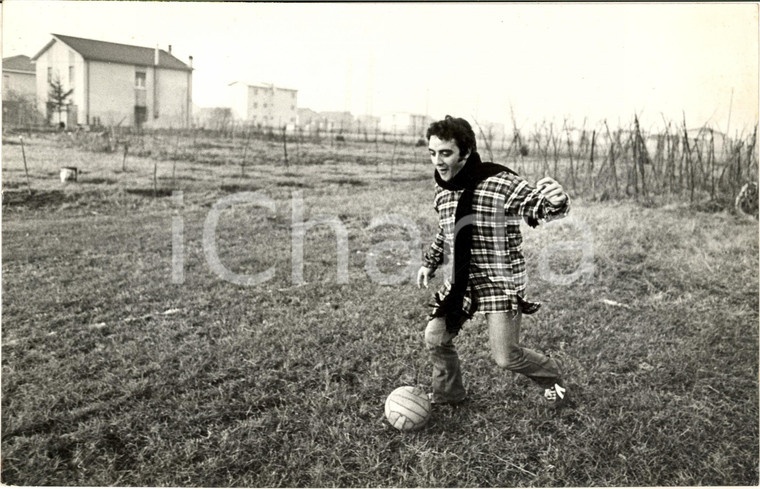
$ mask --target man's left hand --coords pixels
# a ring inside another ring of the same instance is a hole
[[[537,182],[537,187],[539,191],[552,206],[559,207],[564,205],[567,199],[567,196],[562,186],[555,180],[549,177],[545,177]]]

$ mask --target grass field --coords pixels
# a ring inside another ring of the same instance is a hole
[[[84,153],[49,139],[32,137],[25,148],[34,195],[28,196],[20,145],[3,145],[2,296],[2,483],[16,485],[268,487],[377,486],[665,486],[758,485],[758,221],[726,212],[706,213],[675,203],[654,208],[627,202],[573,200],[572,219],[524,231],[531,295],[545,303],[540,313],[524,321],[524,344],[564,359],[575,404],[555,413],[541,405],[538,389],[522,378],[500,370],[490,358],[483,318],[469,322],[457,340],[472,401],[461,408],[436,407],[430,424],[418,433],[398,433],[383,420],[385,396],[401,384],[428,386],[429,366],[421,341],[431,290],[419,290],[410,281],[382,286],[367,271],[368,259],[387,275],[407,268],[410,251],[400,244],[375,253],[386,242],[411,239],[401,226],[370,226],[375,217],[394,214],[415,223],[422,237],[414,256],[434,237],[431,172],[421,147],[419,160],[396,166],[392,180],[386,154],[337,159],[325,148],[302,146],[303,155],[323,154],[329,162],[282,166],[279,146],[260,143],[243,177],[239,165],[177,160],[175,182],[183,198],[171,198],[172,161],[158,162],[159,196],[153,196],[153,159],[130,157],[124,173],[121,154]],[[236,285],[219,277],[208,265],[203,244],[204,222],[219,199],[250,190],[274,203],[274,210],[243,203],[221,211],[215,237],[219,259],[231,271],[253,275],[275,266],[274,277],[256,286]],[[309,229],[305,238],[302,285],[292,281],[291,233],[294,199],[303,198],[304,222],[326,216],[337,219],[348,235],[348,279],[338,283],[335,229],[323,224]],[[545,279],[539,263],[559,274],[571,274],[582,260],[580,252],[548,253],[553,242],[592,241],[594,273],[568,285]],[[173,231],[182,222],[183,283],[172,283]],[[80,182],[64,185],[57,179],[60,166],[80,167]]]

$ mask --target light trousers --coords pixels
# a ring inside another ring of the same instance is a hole
[[[520,346],[520,329],[522,312],[486,313],[489,332],[489,340],[493,358],[500,367],[526,376],[544,388],[549,387],[561,378],[561,371],[556,361],[548,356]],[[425,343],[432,365],[432,386],[434,402],[458,402],[464,399],[467,393],[463,383],[460,362],[453,340],[456,335],[446,331],[445,318],[434,318],[428,324],[425,331]]]

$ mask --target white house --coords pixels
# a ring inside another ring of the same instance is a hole
[[[53,39],[32,58],[36,65],[36,89],[38,110],[48,114],[49,120],[57,121],[57,115],[48,113],[50,82],[60,80],[65,90],[74,89],[69,101],[65,123],[70,127],[78,124],[159,127],[188,127],[192,119],[192,56],[187,65],[171,54],[171,45],[166,52],[158,48],[141,47],[53,34]]]
[[[234,119],[250,122],[268,127],[281,127],[285,126],[292,130],[297,122],[298,115],[297,108],[297,90],[279,87],[266,83],[255,84],[236,81],[228,84],[228,99]]]

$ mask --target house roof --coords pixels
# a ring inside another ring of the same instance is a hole
[[[154,64],[155,48],[151,48],[80,38],[52,33],[53,39],[31,59],[36,60],[56,41],[62,42],[88,60],[102,61],[123,64],[151,66]],[[158,66],[162,68],[189,71],[193,69],[164,50],[159,49],[159,59]]]
[[[31,60],[28,56],[22,55],[14,56],[2,59],[2,70],[8,70],[35,73],[35,67]]]

